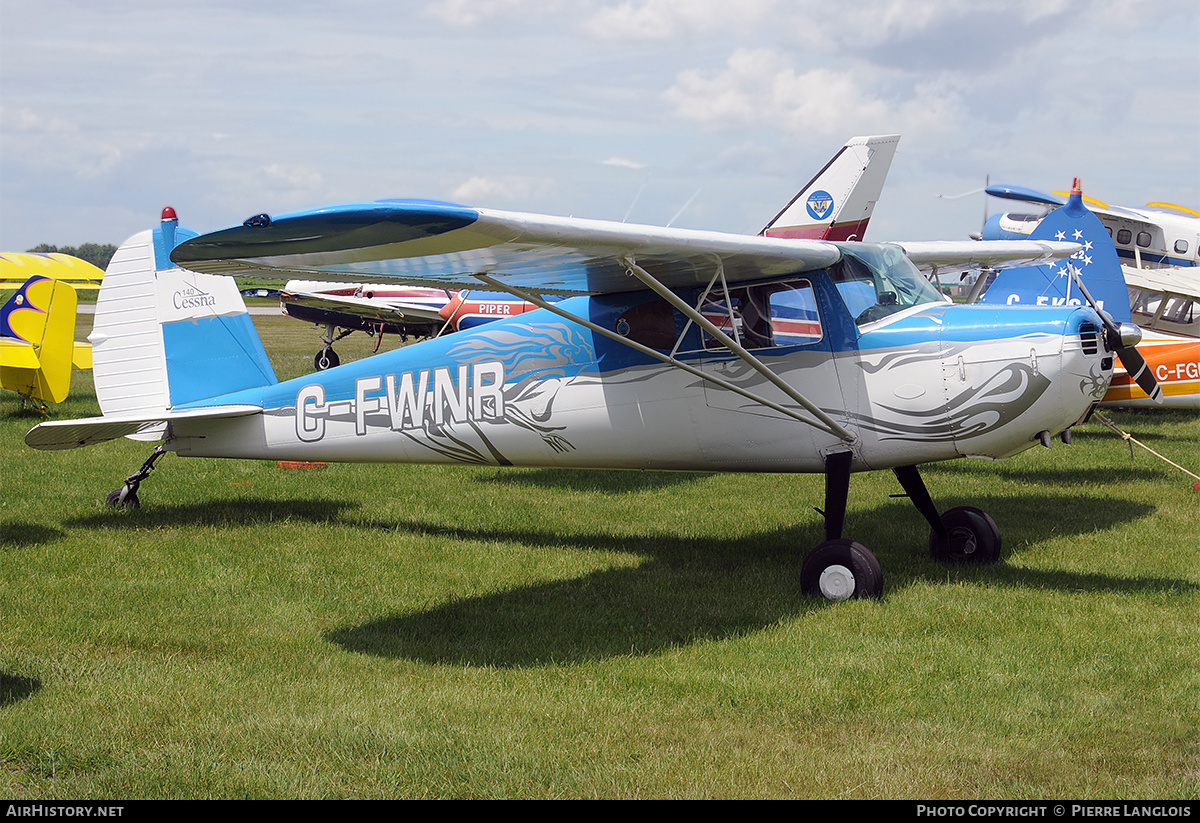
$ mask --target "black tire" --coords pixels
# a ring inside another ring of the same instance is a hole
[[[942,514],[942,521],[948,535],[944,540],[933,530],[930,535],[930,550],[934,559],[944,562],[956,562],[993,563],[999,560],[1001,553],[1001,537],[998,527],[990,516],[981,510],[973,507],[957,507]]]
[[[135,491],[131,490],[126,493],[123,502],[121,498],[122,492],[126,489],[123,487],[109,493],[106,499],[106,504],[109,506],[123,505],[132,508],[140,508],[140,501]]]
[[[876,557],[862,545],[849,539],[836,539],[820,544],[806,557],[801,570],[801,589],[805,594],[824,598],[833,601],[848,599],[878,599],[882,596],[883,578],[881,567]]]
[[[340,359],[334,350],[330,347],[326,347],[317,353],[314,359],[314,367],[318,370],[325,370],[333,368],[340,364]]]

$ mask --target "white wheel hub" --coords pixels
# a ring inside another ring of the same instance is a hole
[[[819,579],[819,586],[821,594],[827,599],[833,601],[840,601],[850,598],[854,593],[856,584],[854,574],[848,567],[838,564],[828,566],[822,572]]]

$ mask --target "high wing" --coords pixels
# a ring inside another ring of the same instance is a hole
[[[598,294],[626,292],[644,287],[631,273],[634,266],[668,289],[704,286],[719,272],[726,282],[744,282],[824,268],[838,261],[842,253],[834,243],[649,226],[473,208],[447,203],[410,200],[351,205],[296,213],[273,219],[265,214],[249,219],[241,226],[193,238],[177,246],[170,257],[178,265],[198,272],[286,279],[295,276],[354,282],[372,278],[440,288],[476,288],[484,281],[496,288],[539,294]],[[1065,257],[1079,249],[1075,244],[1014,241],[997,248],[992,263]],[[989,244],[967,241],[939,245],[938,259],[989,261]],[[909,244],[920,254],[922,244]]]
[[[69,283],[77,290],[97,290],[103,278],[103,271],[89,262],[63,253],[21,252],[0,252],[0,289],[16,289],[32,276],[37,275]]]
[[[543,294],[596,294],[628,291],[642,287],[628,276],[625,260],[634,260],[671,289],[705,284],[720,260],[728,281],[741,281],[820,268],[835,263],[841,254],[833,244],[817,241],[800,241],[480,209],[427,201],[385,201],[296,213],[278,218],[251,218],[243,226],[198,237],[179,245],[171,259],[182,267],[201,272],[283,278],[298,275],[354,282],[375,278],[441,288],[478,288],[476,274],[484,271],[508,286]]]
[[[1189,269],[1138,269],[1128,266],[1124,270],[1125,280],[1129,287],[1162,293],[1165,297],[1176,296],[1183,297],[1200,302],[1200,275],[1193,274]]]
[[[894,244],[901,247],[909,259],[923,272],[945,269],[963,270],[984,267],[1014,267],[1032,265],[1041,265],[1069,256],[1079,249],[1078,244],[1067,242],[1045,241],[971,241],[901,241]]]

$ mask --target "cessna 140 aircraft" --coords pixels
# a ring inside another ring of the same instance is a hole
[[[1086,417],[1108,388],[1116,352],[1135,352],[1136,327],[1117,324],[1092,307],[952,305],[913,265],[1041,265],[1071,257],[1096,282],[1106,269],[1120,277],[1110,239],[1076,193],[1026,241],[885,243],[841,242],[740,235],[508,212],[425,201],[381,201],[251,219],[241,226],[196,237],[170,220],[129,240],[112,259],[97,306],[94,375],[103,417],[42,423],[27,434],[26,444],[39,449],[71,448],[124,436],[164,442],[109,500],[136,506],[138,487],[166,450],[185,456],[312,461],[427,462],[519,466],[757,472],[811,472],[825,475],[825,541],[807,555],[800,572],[803,591],[832,600],[881,597],[884,577],[871,551],[843,535],[850,474],[889,468],[931,526],[931,553],[949,561],[996,561],[1002,548],[999,530],[987,513],[967,505],[939,513],[918,471],[917,464],[969,456],[1005,458],[1052,439]],[[413,344],[286,382],[278,382],[231,279],[221,274],[412,284],[431,288],[496,290],[540,306],[536,311]],[[1074,242],[1048,240],[1059,230]],[[541,295],[569,295],[553,303]]]
[[[357,330],[380,336],[385,333],[403,336],[432,337],[445,331],[465,329],[535,309],[536,305],[507,293],[475,289],[451,290],[382,283],[356,284],[295,280],[287,282],[281,291],[281,305],[285,314],[323,327],[322,347],[314,357],[314,368],[327,369],[341,362],[332,345]],[[895,134],[852,137],[760,233],[766,236],[834,240],[862,240],[901,136]]]

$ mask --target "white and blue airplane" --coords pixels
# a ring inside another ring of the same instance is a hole
[[[965,505],[940,513],[919,475],[918,464],[970,456],[1003,459],[1043,443],[1086,418],[1110,385],[1116,354],[1133,347],[1137,331],[1111,321],[1091,306],[953,305],[917,270],[921,266],[1044,266],[1091,250],[1094,285],[1105,255],[1119,278],[1115,253],[1103,227],[1075,194],[1026,241],[868,243],[753,236],[526,214],[426,201],[382,201],[253,218],[239,226],[196,237],[170,220],[129,240],[114,256],[98,299],[94,331],[94,374],[101,418],[45,422],[28,432],[26,444],[39,449],[67,449],[125,436],[163,442],[108,502],[136,506],[138,487],[163,454],[247,459],[435,463],[604,469],[823,473],[825,541],[807,554],[799,574],[803,591],[832,600],[882,596],[881,566],[869,549],[843,535],[850,473],[889,468],[930,525],[931,553],[943,560],[994,562],[1002,552],[999,528],[984,511]],[[441,289],[489,289],[534,303],[537,310],[279,383],[230,276],[402,283]]]

